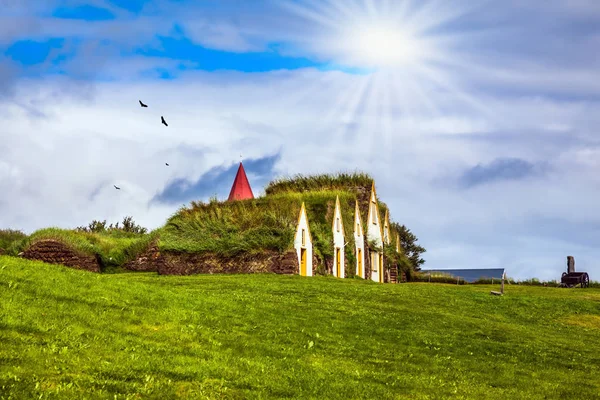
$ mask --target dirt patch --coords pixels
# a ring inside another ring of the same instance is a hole
[[[99,261],[99,257],[95,256],[84,255],[73,250],[59,241],[47,239],[39,241],[35,243],[22,253],[22,257],[28,259],[41,261],[53,264],[59,264],[78,269],[94,272],[101,272],[101,266]]]
[[[137,256],[134,260],[127,262],[124,266],[125,269],[133,271],[144,272],[157,272],[160,264],[164,262],[161,257],[160,252],[156,241],[149,246],[147,250]]]
[[[212,254],[202,253],[185,253],[163,252],[156,258],[157,272],[162,275],[181,275],[227,273],[266,273],[289,274],[297,274],[299,269],[298,258],[296,252],[292,250],[282,254],[275,252],[267,252],[253,255],[245,254],[234,257],[220,257]]]

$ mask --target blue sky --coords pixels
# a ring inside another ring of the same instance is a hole
[[[575,256],[577,267],[600,275],[599,259],[600,223],[596,202],[600,194],[600,57],[600,8],[596,0],[488,1],[289,0],[211,1],[50,0],[32,3],[10,2],[0,12],[0,110],[4,123],[0,138],[0,191],[7,194],[0,203],[1,225],[31,231],[48,225],[81,226],[95,218],[121,219],[126,214],[154,229],[181,205],[215,195],[226,198],[239,160],[244,158],[255,195],[273,177],[290,174],[364,170],[375,176],[379,194],[391,206],[393,219],[410,227],[427,249],[427,268],[505,268],[512,277],[560,278],[568,255]],[[113,183],[124,187],[118,198],[111,190]],[[151,105],[147,110],[137,107],[138,98]],[[160,125],[161,114],[170,122],[167,130]]]

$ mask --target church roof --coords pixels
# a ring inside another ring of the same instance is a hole
[[[245,171],[241,162],[240,164],[235,178],[229,195],[228,201],[238,200],[253,199],[254,197],[247,177]]]

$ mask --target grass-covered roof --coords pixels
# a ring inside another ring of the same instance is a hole
[[[55,240],[69,247],[74,251],[83,255],[99,255],[102,261],[103,267],[118,267],[122,266],[127,262],[133,259],[141,252],[147,248],[152,240],[156,238],[158,232],[153,232],[149,234],[143,234],[129,233],[117,230],[101,232],[83,232],[75,230],[69,230],[57,228],[44,228],[33,233],[22,242],[22,250],[25,250],[36,243],[42,240]]]
[[[284,193],[305,193],[313,191],[334,191],[352,193],[355,200],[358,200],[362,223],[366,229],[371,190],[374,182],[374,178],[368,174],[360,172],[344,173],[312,175],[308,176],[299,174],[292,177],[286,177],[275,179],[266,186],[265,193],[268,196]],[[385,213],[390,208],[377,197],[381,220],[383,220]],[[354,203],[352,203],[351,208],[352,216],[354,213]],[[343,210],[347,205],[342,205]],[[347,230],[347,233],[352,232]]]
[[[167,221],[166,225],[161,230],[159,248],[163,250],[193,253],[205,251],[224,256],[233,256],[243,252],[253,253],[267,250],[284,251],[292,247],[294,234],[301,203],[296,198],[274,199],[264,197],[256,199],[220,202],[214,200],[208,203],[192,202],[191,207],[181,209]]]
[[[305,203],[313,243],[322,256],[332,255],[331,244],[333,240],[332,227],[336,196],[340,198],[342,215],[345,231],[352,233],[354,205],[356,197],[352,192],[332,190],[326,191],[322,190],[302,193],[286,192],[250,200],[201,203],[193,202],[191,207],[182,209],[170,218],[161,230],[159,249],[182,252],[197,252],[206,251],[225,256],[233,256],[242,252],[255,253],[266,250],[285,251],[293,248],[293,242],[302,203]]]
[[[272,195],[281,193],[314,191],[329,190],[339,190],[350,191],[365,190],[369,191],[374,180],[369,174],[356,172],[357,173],[346,173],[328,174],[312,175],[308,176],[299,174],[293,177],[284,177],[276,179],[271,182],[265,187],[265,195]]]
[[[354,216],[356,200],[358,201],[363,224],[366,230],[369,201],[373,180],[371,176],[362,173],[348,174],[341,173],[336,175],[297,176],[293,178],[281,178],[273,181],[267,185],[264,197],[248,200],[225,202],[213,200],[207,203],[193,202],[190,207],[183,208],[170,218],[160,232],[159,248],[164,251],[186,252],[190,253],[207,252],[223,256],[233,256],[243,253],[259,253],[266,250],[282,252],[292,249],[294,236],[302,203],[305,205],[315,253],[321,260],[333,256],[333,234],[332,230],[336,197],[339,197],[346,241],[346,253],[350,262],[354,262]],[[380,218],[384,218],[388,206],[379,202]]]

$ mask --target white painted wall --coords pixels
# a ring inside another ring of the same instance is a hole
[[[307,276],[313,276],[313,267],[312,263],[313,259],[313,247],[309,232],[308,221],[306,213],[304,206],[303,205],[300,211],[299,221],[296,232],[294,242],[294,247],[297,253],[299,269],[298,272],[300,275],[301,253],[301,249],[306,247],[307,253]],[[303,228],[305,231],[305,246],[302,245],[302,232]]]
[[[345,248],[343,224],[339,200],[340,199],[336,198],[336,207],[334,212],[333,227],[332,225],[333,233],[334,256],[333,259],[333,275],[340,278],[345,278],[345,257],[344,250]],[[337,276],[337,248],[340,248],[340,276]]]
[[[371,261],[371,279],[376,282],[379,282],[380,279],[379,276],[380,273],[379,270],[381,267],[380,262],[379,264],[380,258],[380,253],[378,252],[372,252],[370,253]]]
[[[384,221],[384,226],[383,233],[384,231],[384,236],[383,238],[386,245],[390,245],[391,241],[391,239],[389,227],[389,216],[386,211],[386,215]]]
[[[370,200],[367,225],[367,236],[369,241],[374,241],[378,247],[383,248],[383,241],[381,223],[382,223],[376,200],[375,190],[372,190]],[[379,262],[379,252],[371,252],[371,279],[379,283],[379,269],[383,267]]]
[[[354,233],[354,237],[356,245],[355,251],[356,259],[356,274],[361,277],[365,278],[365,261],[364,238],[364,233],[358,205],[357,202],[355,207],[354,228],[353,226]],[[363,262],[359,263],[359,248],[361,251],[361,255],[362,261]],[[359,272],[359,265],[361,265],[361,269]]]

